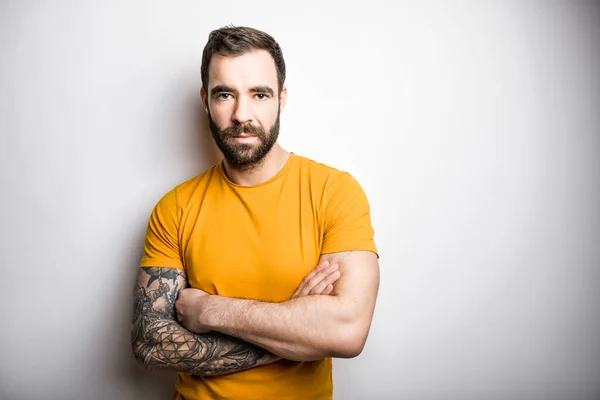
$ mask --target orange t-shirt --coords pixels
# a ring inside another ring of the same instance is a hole
[[[221,296],[276,302],[287,301],[303,279],[316,265],[321,254],[353,250],[368,250],[377,253],[367,197],[358,182],[347,173],[292,153],[285,165],[272,179],[254,186],[239,186],[228,179],[220,162],[207,171],[179,185],[163,197],[154,209],[149,221],[141,267],[171,267],[185,270],[190,286]],[[244,371],[216,377],[194,377],[179,372],[173,399],[279,399],[301,399],[324,400],[333,398],[332,361],[328,358],[310,362],[295,362],[284,360]]]

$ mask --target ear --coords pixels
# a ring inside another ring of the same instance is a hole
[[[285,106],[287,99],[287,87],[285,86],[284,85],[279,95],[280,99],[280,111],[282,111]]]
[[[206,92],[202,86],[200,89],[200,95],[204,110],[208,113],[208,100]]]

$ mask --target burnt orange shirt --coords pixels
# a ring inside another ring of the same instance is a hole
[[[220,162],[207,171],[179,185],[163,197],[152,212],[148,227],[141,266],[178,268],[186,271],[190,286],[221,296],[279,302],[288,300],[302,280],[316,265],[321,254],[353,250],[369,250],[377,253],[371,221],[369,203],[361,186],[350,174],[292,153],[285,165],[272,179],[254,186],[239,186],[228,179]],[[179,372],[173,399],[228,399],[237,400],[294,399],[327,400],[332,398],[332,360],[328,358],[310,362],[295,362],[284,360],[244,371],[216,377],[194,377]]]

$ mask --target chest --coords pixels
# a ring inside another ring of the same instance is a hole
[[[184,256],[188,278],[190,285],[211,293],[231,297],[257,299],[263,301],[286,301],[294,291],[303,277],[316,266],[322,246],[323,230],[319,207],[311,195],[298,186],[284,187],[241,193],[221,188],[213,188],[211,192],[207,192],[194,214],[195,218],[185,221],[188,238]]]

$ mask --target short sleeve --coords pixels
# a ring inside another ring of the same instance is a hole
[[[325,223],[322,254],[356,250],[367,250],[378,254],[374,238],[374,230],[371,222],[370,205],[363,189],[356,179],[348,173],[343,173],[334,178],[326,189]]]
[[[142,267],[163,267],[180,269],[184,269],[179,249],[178,230],[179,219],[178,213],[177,195],[175,189],[165,195],[156,205],[151,214],[147,228],[144,244],[144,253],[140,265]]]

